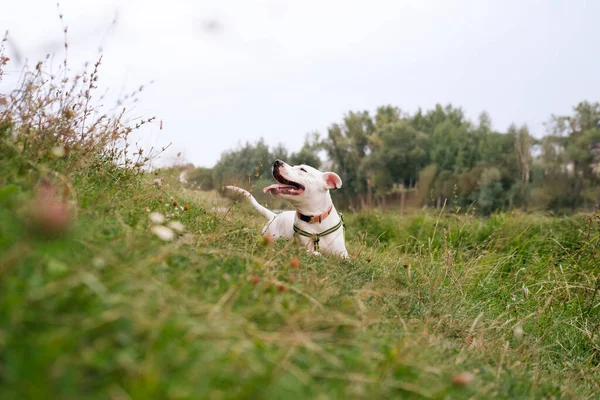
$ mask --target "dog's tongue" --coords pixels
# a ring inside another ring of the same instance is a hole
[[[272,190],[276,190],[279,189],[279,190],[286,189],[294,189],[294,187],[290,185],[278,184],[274,184],[264,188],[262,192],[267,193]]]

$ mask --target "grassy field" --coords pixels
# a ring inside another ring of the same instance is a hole
[[[486,219],[457,213],[392,215],[378,213],[347,215],[347,238],[351,261],[311,256],[289,243],[267,243],[258,234],[263,222],[249,207],[178,188],[175,180],[161,189],[152,184],[153,176],[122,169],[106,173],[91,167],[69,176],[70,194],[78,211],[67,231],[40,230],[39,219],[31,218],[35,186],[31,174],[4,159],[1,167],[14,169],[0,178],[0,399],[101,399],[380,398],[595,398],[600,391],[598,366],[600,362],[599,216],[556,217],[522,214],[499,214]],[[151,230],[150,212],[161,213],[169,221],[180,221],[186,231],[164,242]],[[214,205],[227,208],[226,212],[213,210]]]
[[[153,122],[154,118],[127,121],[125,109],[106,113],[92,103],[100,60],[81,74],[49,73],[43,63],[23,72],[20,89],[0,97],[0,399],[246,399],[513,398],[597,398],[600,391],[600,215],[553,216],[507,212],[484,219],[465,211],[406,214],[363,213],[346,215],[349,261],[309,255],[290,242],[269,243],[258,234],[264,222],[247,204],[236,204],[210,193],[185,190],[168,172],[147,172],[152,153],[129,144],[131,131]],[[9,59],[3,55],[4,41],[0,42],[0,80]]]

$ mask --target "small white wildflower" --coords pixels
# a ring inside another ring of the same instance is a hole
[[[522,327],[520,326],[522,325],[516,325],[513,330],[513,334],[515,339],[518,341],[519,341],[522,339],[523,335],[524,332]]]
[[[170,228],[179,233],[183,233],[185,231],[185,227],[181,222],[177,221],[171,221],[168,225]]]
[[[147,208],[144,208],[145,213],[146,212],[150,212],[151,211],[149,207],[145,207]]]
[[[162,214],[155,212],[153,212],[149,214],[149,219],[155,224],[161,224],[165,222],[165,218]]]
[[[153,184],[157,186],[158,188],[162,188],[162,179],[158,178],[157,178],[153,180]]]
[[[160,225],[153,225],[150,229],[150,231],[160,239],[164,241],[171,241],[175,238],[175,234],[174,231],[167,227]]]

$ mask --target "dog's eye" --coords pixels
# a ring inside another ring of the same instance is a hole
[[[304,172],[308,172],[303,168],[301,166],[300,170]]]

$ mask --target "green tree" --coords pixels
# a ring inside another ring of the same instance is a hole
[[[476,207],[484,214],[488,214],[504,205],[503,189],[501,181],[502,174],[496,167],[491,167],[484,170],[481,175],[480,179],[478,183],[479,188]]]
[[[556,201],[557,204],[565,205],[565,201],[573,211],[580,206],[588,207],[600,203],[600,192],[597,188],[600,183],[600,175],[598,170],[600,141],[600,103],[591,103],[584,101],[574,107],[574,116],[552,116],[548,126],[550,134],[544,138],[544,151],[543,160],[547,168],[546,174],[549,168],[554,176],[560,173],[567,176],[573,183],[569,193],[565,195],[564,201]]]
[[[385,177],[376,177],[374,183],[381,195],[390,190],[393,184],[411,185],[418,179],[419,173],[428,161],[428,141],[426,135],[417,131],[405,120],[399,120],[394,122],[388,123],[377,130],[371,141],[372,152],[367,156],[366,164],[373,173],[378,170],[383,170]]]
[[[519,179],[516,185],[518,189],[518,202],[521,206],[525,206],[527,202],[527,195],[529,183],[531,178],[532,156],[531,152],[533,140],[529,133],[528,127],[524,125],[515,132],[515,148],[514,146],[515,152],[516,164],[519,171]]]
[[[469,124],[465,123],[458,125],[451,119],[448,119],[436,126],[431,137],[431,160],[443,170],[456,172],[460,172],[468,170],[476,164],[478,152],[477,134],[470,128]]]
[[[368,151],[369,140],[374,131],[374,124],[368,112],[350,112],[345,115],[341,124],[332,124],[328,129],[328,136],[323,142],[323,146],[332,165],[332,169],[342,176],[344,183],[344,191],[337,195],[347,204],[358,206],[365,206],[367,187],[370,177],[362,174],[362,166]]]

